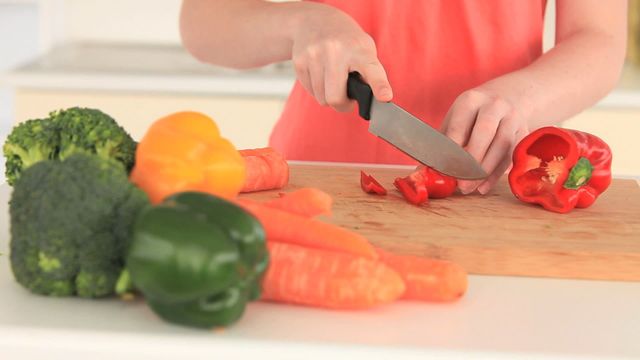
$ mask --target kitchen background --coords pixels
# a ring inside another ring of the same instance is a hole
[[[0,0],[0,138],[2,142],[15,122],[46,115],[49,110],[77,105],[99,108],[116,118],[138,139],[150,123],[159,117],[175,111],[187,109],[202,111],[214,117],[224,135],[241,148],[265,146],[270,130],[277,119],[294,79],[290,66],[286,63],[249,71],[236,71],[199,64],[181,48],[178,28],[179,0]],[[602,137],[614,150],[613,172],[618,176],[640,176],[640,142],[636,140],[640,130],[640,0],[630,0],[630,33],[628,62],[617,88],[595,106],[563,124],[567,127],[588,131]],[[544,49],[553,47],[554,17],[554,1],[549,1],[546,20]]]

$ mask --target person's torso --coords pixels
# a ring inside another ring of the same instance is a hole
[[[529,1],[497,0],[354,0],[347,1],[326,0],[318,1],[340,9],[354,18],[375,41],[379,58],[387,73],[394,95],[393,101],[431,126],[439,128],[450,106],[458,95],[491,79],[526,66],[541,55],[545,0]],[[397,164],[414,164],[414,160],[367,132],[368,123],[357,116],[357,112],[339,113],[327,106],[321,106],[296,82],[281,117],[272,133],[270,145],[282,152],[289,160],[306,160]]]

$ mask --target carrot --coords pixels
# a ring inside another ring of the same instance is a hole
[[[391,302],[399,298],[405,290],[404,283],[397,273],[381,262],[347,254],[276,242],[267,242],[271,259],[262,286],[262,300],[273,301],[337,309],[364,309]]]
[[[276,151],[269,147],[265,148],[246,149],[238,150],[243,157],[252,156],[258,156],[274,151]]]
[[[320,215],[331,215],[331,209],[333,201],[330,195],[316,188],[303,188],[284,194],[280,194],[280,197],[266,202],[265,205],[292,213],[307,217],[314,217]]]
[[[245,160],[246,173],[245,182],[241,192],[252,192],[266,190],[276,189],[284,187],[288,183],[289,175],[289,168],[287,163],[282,155],[271,148],[267,147],[268,148],[239,150],[240,154]]]
[[[467,275],[465,270],[457,264],[448,261],[411,256],[405,256],[392,254],[382,250],[378,249],[381,261],[389,266],[396,271],[403,279],[406,285],[406,291],[402,297],[404,299],[440,302],[446,302],[453,301],[463,296],[467,288]]]
[[[361,235],[338,226],[273,208],[248,199],[238,199],[237,203],[256,217],[265,229],[267,240],[275,242],[289,243],[328,250],[332,250],[375,259],[378,255],[374,247]]]

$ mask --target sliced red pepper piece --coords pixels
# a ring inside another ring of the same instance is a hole
[[[375,194],[380,195],[386,195],[387,191],[376,179],[369,175],[361,171],[361,182],[360,180],[362,190],[367,193]]]
[[[396,178],[394,182],[395,187],[400,191],[405,199],[410,203],[416,205],[420,205],[428,202],[429,193],[428,193],[426,185],[423,181],[414,181],[411,177],[411,175],[403,178]]]
[[[552,127],[545,127],[532,132],[517,145],[513,153],[513,166],[509,174],[509,182],[512,193],[519,199],[525,202],[539,204],[548,210],[565,214],[575,208],[585,208],[591,206],[600,194],[606,190],[611,182],[611,165],[612,155],[609,146],[601,139],[593,135],[579,131]]]
[[[451,196],[455,192],[457,185],[457,180],[450,176],[445,175],[427,166],[421,165],[410,176],[415,182],[420,181],[424,182],[428,192],[429,198],[445,198]]]
[[[457,185],[457,179],[443,174],[429,167],[421,165],[411,174],[403,178],[396,178],[394,184],[403,195],[407,201],[413,204],[418,205],[425,203],[428,198],[444,198],[450,196],[455,192]]]

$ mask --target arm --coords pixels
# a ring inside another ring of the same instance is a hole
[[[572,0],[557,0],[556,46],[527,67],[492,80],[459,96],[455,101],[445,119],[443,129],[448,136],[465,147],[482,165],[491,176],[484,182],[460,182],[460,188],[466,194],[478,188],[479,193],[487,193],[510,165],[513,148],[531,130],[565,120],[592,105],[609,92],[615,85],[619,77],[624,60],[626,41],[626,1]]]
[[[292,38],[292,30],[299,26],[299,20],[305,11],[304,7],[297,3],[272,3],[260,0],[183,0],[180,18],[180,29],[184,47],[201,61],[223,66],[237,68],[251,68],[291,58]]]
[[[298,79],[308,92],[314,96],[319,103],[330,105],[339,110],[348,111],[353,103],[346,98],[346,84],[349,71],[359,71],[371,86],[376,97],[382,101],[391,100],[392,92],[384,70],[378,59],[374,42],[353,19],[333,7],[311,2],[290,2],[276,3],[259,0],[183,0],[180,20],[180,29],[184,46],[200,61],[234,68],[250,68],[292,58]]]

